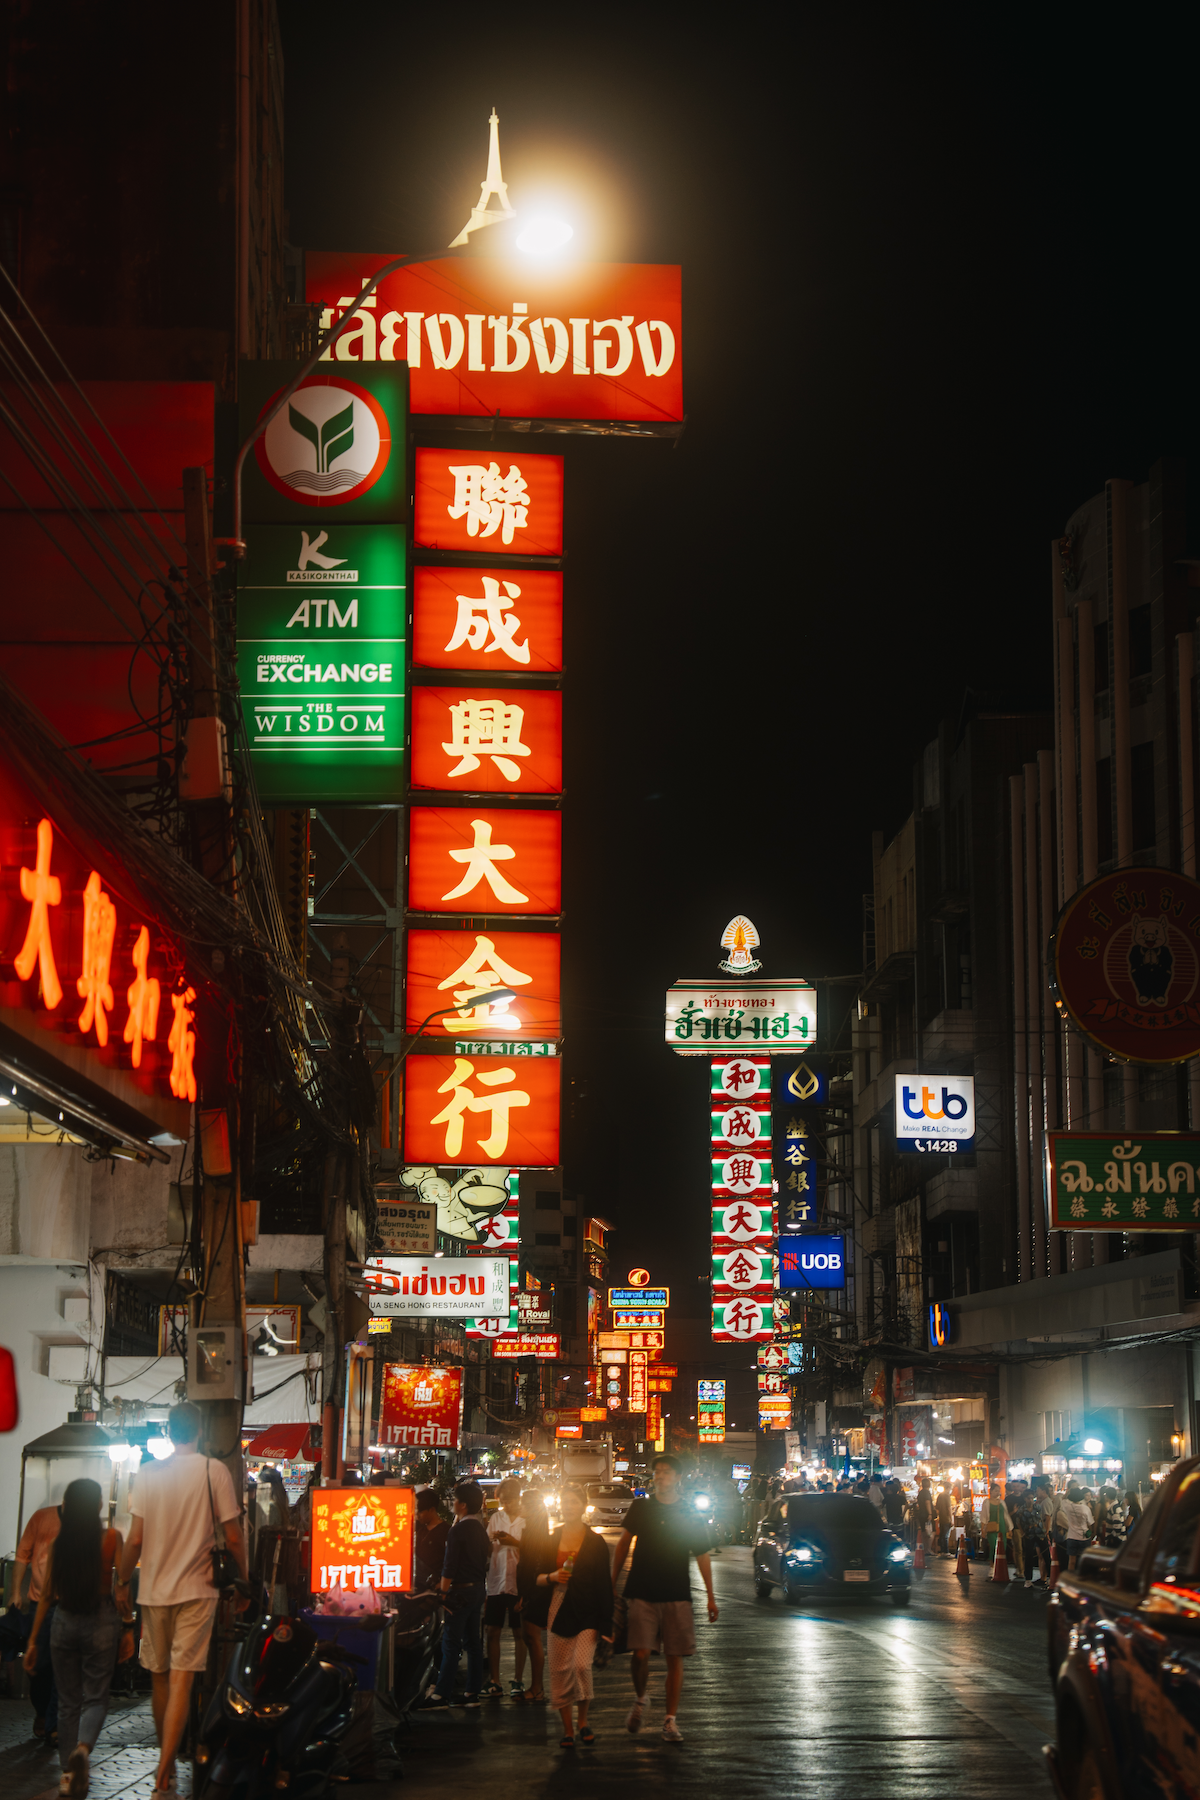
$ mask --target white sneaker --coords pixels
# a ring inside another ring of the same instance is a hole
[[[662,1736],[665,1741],[678,1743],[683,1741],[682,1735],[677,1726],[674,1716],[667,1716],[664,1720],[662,1731]]]
[[[631,1733],[636,1733],[642,1729],[645,1700],[642,1698],[635,1701],[625,1721],[626,1729]]]

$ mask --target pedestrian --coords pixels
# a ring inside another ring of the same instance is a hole
[[[521,1601],[522,1630],[530,1660],[531,1682],[527,1697],[530,1702],[544,1703],[546,1698],[544,1687],[545,1648],[543,1634],[547,1626],[551,1592],[547,1586],[537,1586],[536,1577],[544,1566],[543,1560],[550,1531],[544,1496],[540,1490],[530,1489],[522,1498],[520,1510],[524,1525],[521,1536],[517,1570],[518,1591]]]
[[[931,1480],[929,1476],[923,1476],[920,1481],[916,1502],[916,1522],[918,1531],[923,1538],[927,1555],[931,1554],[933,1547],[933,1533],[935,1517]]]
[[[433,1488],[425,1488],[416,1495],[416,1527],[414,1537],[414,1585],[417,1590],[426,1590],[436,1585],[440,1579],[450,1527],[442,1512],[438,1495]]]
[[[998,1541],[1007,1543],[1008,1535],[1012,1528],[1012,1519],[1001,1496],[998,1484],[991,1483],[985,1518],[987,1560],[994,1563]]]
[[[31,1622],[36,1615],[44,1584],[50,1549],[60,1530],[62,1507],[60,1502],[35,1510],[24,1529],[14,1558],[13,1600],[22,1607],[22,1589],[26,1574],[30,1577],[26,1605]],[[34,1712],[34,1737],[52,1744],[56,1741],[58,1701],[50,1647],[54,1610],[52,1602],[43,1617],[35,1642],[38,1650],[36,1669],[29,1682],[29,1693]]]
[[[533,1587],[550,1593],[548,1614],[551,1699],[564,1725],[560,1748],[574,1748],[575,1739],[588,1748],[597,1740],[586,1721],[593,1694],[592,1664],[599,1640],[612,1638],[613,1588],[607,1549],[600,1535],[585,1524],[586,1498],[582,1488],[567,1482],[560,1492],[562,1523],[539,1547],[540,1567],[534,1569]],[[577,1731],[572,1729],[572,1705],[577,1712]]]
[[[882,1519],[885,1512],[885,1494],[882,1478],[878,1473],[874,1473],[871,1478],[867,1495],[871,1503],[876,1509]]]
[[[499,1506],[488,1522],[487,1530],[492,1549],[488,1573],[484,1617],[487,1639],[490,1680],[483,1690],[483,1698],[499,1698],[503,1696],[500,1668],[503,1632],[506,1625],[511,1629],[514,1645],[514,1679],[509,1687],[512,1700],[523,1701],[526,1646],[522,1629],[521,1604],[517,1581],[518,1550],[525,1522],[519,1513],[521,1486],[519,1479],[511,1477],[501,1482],[498,1489]]]
[[[43,1619],[55,1605],[49,1648],[58,1692],[60,1744],[74,1746],[67,1757],[60,1756],[62,1771],[58,1793],[81,1800],[88,1792],[90,1756],[106,1717],[119,1648],[124,1661],[133,1654],[133,1641],[113,1599],[114,1568],[123,1544],[120,1532],[102,1527],[103,1496],[99,1483],[83,1477],[69,1483],[63,1499],[60,1529],[51,1545],[31,1641],[23,1659],[26,1672],[35,1675],[39,1659],[38,1636]]]
[[[936,1518],[938,1548],[942,1555],[949,1555],[949,1535],[952,1519],[952,1504],[950,1494],[946,1486],[942,1485],[938,1490],[934,1503]]]
[[[165,1792],[173,1785],[176,1753],[186,1725],[194,1676],[205,1669],[218,1597],[213,1581],[213,1553],[217,1533],[245,1578],[248,1572],[247,1553],[233,1483],[226,1465],[197,1451],[202,1419],[198,1406],[186,1401],[171,1407],[166,1430],[174,1449],[169,1459],[142,1464],[135,1479],[131,1501],[131,1530],[120,1557],[116,1601],[123,1613],[129,1611],[129,1579],[140,1563],[138,1602],[142,1617],[141,1665],[151,1673],[153,1711],[160,1752],[154,1792]]]
[[[1056,1522],[1065,1534],[1065,1547],[1068,1559],[1068,1570],[1075,1570],[1080,1553],[1084,1550],[1093,1530],[1093,1517],[1090,1507],[1084,1502],[1082,1489],[1077,1481],[1070,1480],[1066,1495],[1059,1497]]]
[[[448,1534],[440,1584],[447,1616],[443,1629],[441,1666],[437,1682],[426,1694],[422,1705],[425,1710],[445,1710],[452,1702],[459,1659],[466,1648],[468,1685],[463,1704],[470,1709],[479,1708],[483,1674],[481,1625],[492,1546],[481,1516],[485,1498],[478,1483],[468,1480],[459,1482],[453,1490],[455,1521]]]
[[[891,1476],[884,1485],[884,1516],[886,1524],[893,1529],[902,1528],[904,1523],[905,1504],[903,1490],[899,1480]]]
[[[695,1653],[695,1627],[690,1584],[690,1559],[694,1557],[706,1589],[708,1619],[715,1623],[719,1614],[713,1591],[708,1536],[700,1516],[682,1505],[678,1461],[670,1455],[659,1455],[653,1462],[654,1495],[631,1502],[614,1555],[612,1575],[614,1589],[632,1543],[635,1549],[624,1592],[627,1608],[627,1635],[635,1699],[625,1724],[632,1734],[642,1729],[650,1651],[660,1647],[666,1658],[665,1713],[662,1735],[669,1742],[683,1741],[676,1720],[683,1679],[683,1659]]]

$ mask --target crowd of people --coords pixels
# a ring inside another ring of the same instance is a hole
[[[507,1697],[517,1704],[544,1704],[547,1669],[550,1700],[562,1720],[561,1748],[589,1747],[597,1740],[588,1720],[596,1661],[607,1661],[615,1647],[630,1652],[634,1695],[625,1728],[636,1734],[644,1724],[651,1653],[661,1649],[666,1668],[662,1737],[669,1743],[683,1741],[677,1718],[685,1660],[696,1648],[690,1569],[693,1558],[706,1588],[708,1619],[716,1621],[707,1527],[695,1510],[683,1504],[679,1463],[663,1454],[653,1464],[653,1493],[631,1502],[614,1552],[586,1521],[587,1495],[571,1482],[556,1490],[560,1522],[551,1527],[543,1492],[511,1477],[498,1487],[499,1508],[485,1522],[483,1490],[473,1481],[460,1482],[453,1490],[454,1523],[445,1520],[436,1493],[429,1488],[417,1496],[416,1586],[438,1584],[446,1616],[439,1674],[421,1702],[424,1711],[475,1710],[485,1701],[506,1698],[500,1672],[505,1632],[513,1639],[513,1670]],[[466,1657],[466,1688],[457,1695],[459,1664]],[[630,1562],[622,1593],[617,1589],[626,1561]],[[527,1662],[532,1683],[523,1682]]]

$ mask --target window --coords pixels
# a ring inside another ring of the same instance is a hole
[[[1131,610],[1128,615],[1129,647],[1129,672],[1131,679],[1152,674],[1151,608],[1148,604]]]
[[[561,1195],[555,1190],[540,1190],[535,1192],[535,1210],[544,1210],[558,1211],[561,1207]]]
[[[1106,621],[1093,626],[1094,682],[1094,691],[1098,695],[1107,691],[1109,687],[1109,666],[1108,625]]]
[[[535,1246],[554,1247],[561,1247],[561,1234],[556,1232],[537,1232],[534,1239]]]
[[[565,1235],[577,1236],[577,1223],[575,1217],[571,1215],[565,1215],[563,1221],[563,1231]]]
[[[1112,772],[1111,757],[1097,759],[1096,770],[1097,845],[1098,862],[1102,865],[1112,861],[1113,853],[1112,792]]]
[[[1133,848],[1135,852],[1154,848],[1156,841],[1154,746],[1151,741],[1133,746],[1131,753],[1131,800],[1133,839]]]
[[[1151,1567],[1151,1581],[1155,1584],[1173,1585],[1188,1582],[1195,1572],[1195,1559],[1200,1522],[1200,1469],[1195,1469],[1183,1478],[1163,1525]]]

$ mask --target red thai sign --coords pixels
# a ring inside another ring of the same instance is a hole
[[[515,1338],[509,1337],[492,1342],[491,1353],[493,1359],[510,1359],[532,1355],[541,1360],[553,1360],[559,1358],[561,1351],[561,1335],[553,1332],[531,1333],[522,1332]]]
[[[418,414],[670,423],[682,421],[681,274],[677,265],[593,264],[517,269],[501,258],[476,257],[419,264],[387,275],[330,355],[339,362],[408,361],[412,411]],[[324,304],[323,329],[335,321],[388,256],[309,251],[306,258],[307,300]]]
[[[491,1165],[553,1167],[559,1163],[560,1059],[554,1058],[507,1058],[503,1056],[444,1056],[412,1055],[405,1065],[404,1141],[406,1161],[420,1165]]]
[[[311,1585],[313,1592],[326,1593],[335,1585],[358,1591],[369,1586],[381,1591],[407,1592],[412,1586],[415,1495],[413,1488],[359,1488],[314,1489],[311,1514]]]
[[[417,668],[450,668],[471,670],[482,674],[560,672],[563,666],[562,647],[563,576],[557,571],[497,567],[463,568],[422,565],[414,570],[413,666]]]
[[[563,536],[563,457],[550,455],[483,456],[466,447],[418,449],[415,456],[414,545],[419,549],[518,556],[561,557]]]
[[[465,1038],[551,1040],[562,1036],[560,1001],[560,939],[556,933],[452,931],[416,928],[407,933],[406,1031]],[[475,1003],[478,995],[506,988],[514,992],[514,1000]],[[439,1005],[451,1009],[430,1019]]]
[[[413,788],[449,791],[559,793],[562,788],[562,695],[556,691],[534,689],[449,688],[416,686],[412,691],[412,739],[410,781]]]
[[[415,806],[409,812],[409,905],[414,911],[467,914],[478,918],[502,913],[556,915],[561,911],[561,815],[556,811],[449,809]]]
[[[1126,1061],[1154,1064],[1181,1062],[1200,1054],[1200,883],[1172,871],[1134,868],[1110,873],[1084,886],[1061,910],[1050,943],[1051,987],[1058,1005],[1100,1048]]]
[[[462,1405],[462,1370],[457,1368],[439,1368],[388,1363],[384,1365],[378,1442],[385,1446],[402,1445],[438,1449],[459,1447]]]
[[[196,1099],[196,989],[188,984],[182,950],[115,879],[91,866],[56,820],[42,813],[17,778],[0,769],[0,1016],[27,1037],[48,1039],[56,1054],[85,1052],[102,1082],[104,1069],[122,1073],[141,1096],[188,1103]]]

